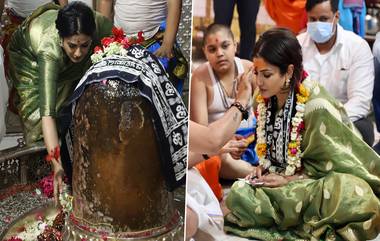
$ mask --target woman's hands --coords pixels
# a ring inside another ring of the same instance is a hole
[[[54,193],[54,197],[55,205],[58,206],[59,206],[60,202],[59,201],[59,196],[62,191],[63,185],[64,170],[63,169],[59,158],[58,160],[54,159],[53,159],[52,162],[52,167],[54,175],[53,178]]]
[[[262,177],[257,179],[257,182],[263,182],[262,186],[269,187],[278,187],[285,186],[289,181],[286,177],[274,173],[270,173],[270,174],[263,176]]]
[[[62,182],[64,174],[64,171],[62,167],[60,155],[60,150],[57,131],[55,120],[52,116],[42,116],[42,130],[44,138],[45,145],[48,153],[48,160],[51,161],[52,167],[54,174],[54,178],[53,182],[54,188],[54,194],[55,204],[58,205],[59,203],[59,195],[62,190]]]
[[[259,167],[256,167],[254,172],[247,176],[245,179],[249,181],[252,186],[256,186],[256,187],[260,186],[267,187],[279,187],[287,185],[290,182],[296,180],[300,180],[308,178],[305,174],[296,174],[292,176],[284,176],[279,174],[273,173],[265,173],[265,171],[262,166],[257,166]]]

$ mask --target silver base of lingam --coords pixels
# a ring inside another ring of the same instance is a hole
[[[106,240],[119,241],[133,240],[160,241],[180,241],[184,240],[183,219],[178,211],[175,211],[173,216],[169,222],[165,226],[157,227],[151,229],[131,232],[122,232],[114,233],[110,232],[108,228],[103,228],[99,225],[92,225],[83,220],[79,220],[75,218],[73,214],[67,215],[63,233],[63,241],[102,241]]]

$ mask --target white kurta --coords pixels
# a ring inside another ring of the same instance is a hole
[[[146,39],[153,37],[157,32],[161,23],[166,19],[167,13],[167,0],[116,0],[114,7],[114,22],[115,26],[123,28],[123,29],[127,35],[135,35],[142,30]]]
[[[7,0],[8,7],[14,10],[17,15],[24,18],[28,17],[32,12],[40,6],[41,6],[47,3],[52,2],[52,0]]]

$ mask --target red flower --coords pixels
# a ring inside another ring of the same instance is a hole
[[[305,125],[303,120],[299,125],[297,129],[298,133],[299,132],[305,129]]]
[[[302,80],[306,79],[308,77],[308,73],[304,70],[302,72]]]
[[[53,173],[50,174],[50,175],[43,178],[39,183],[40,188],[45,196],[49,198],[53,197],[54,188],[53,183]]]
[[[96,53],[100,51],[102,51],[102,47],[98,46],[97,45],[94,49],[94,53]]]
[[[8,241],[23,241],[23,240],[17,237],[10,237],[12,238],[5,240]]]
[[[113,36],[114,34],[114,39],[118,42],[120,43],[121,41],[124,37],[124,33],[122,28],[113,27],[112,30]]]
[[[138,43],[140,43],[144,41],[143,32],[141,31],[139,32],[138,33],[138,40],[137,38]]]
[[[111,37],[106,37],[101,40],[101,44],[105,47],[108,47],[113,41],[114,43],[114,39]]]
[[[126,47],[126,49],[130,47],[131,44],[129,42],[127,37],[123,38],[123,40],[121,41],[121,45],[122,44],[125,49]]]

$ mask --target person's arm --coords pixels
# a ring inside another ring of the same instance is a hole
[[[42,129],[44,141],[47,150],[50,155],[54,155],[54,152],[59,145],[59,141],[58,136],[55,120],[52,116],[43,116],[42,119]],[[60,157],[57,159],[53,158],[51,159],[54,176],[54,195],[55,203],[58,204],[59,193],[63,192],[62,191],[62,187],[63,181],[64,171],[62,167],[61,159]]]
[[[189,123],[189,129],[190,127],[189,136],[190,143],[189,146],[190,150],[197,153],[217,153],[223,147],[226,142],[232,138],[235,131],[240,125],[242,115],[240,111],[235,107],[228,110],[222,118],[214,122],[207,127],[194,122],[190,120]]]
[[[223,146],[227,141],[231,139],[234,133],[239,126],[242,118],[242,114],[237,107],[232,106],[223,116],[223,117],[208,126],[203,126],[194,122],[190,120],[189,123],[189,150],[193,152],[200,153],[217,153]],[[238,91],[236,101],[241,103],[243,106],[247,106],[250,97],[252,93],[252,87],[251,83],[253,79],[253,70],[251,67],[250,71],[242,76],[239,82]]]
[[[194,72],[191,77],[190,106],[190,119],[195,122],[207,126],[208,124],[208,120],[207,93],[205,80],[204,76],[208,75],[207,70],[206,63],[197,68]]]
[[[180,18],[182,6],[182,0],[167,0],[168,10],[168,12],[166,20],[166,30],[165,30],[163,42],[161,46],[154,54],[159,57],[166,57],[170,58],[173,57],[173,46],[175,42],[176,36],[178,29]]]
[[[112,21],[113,19],[113,8],[114,4],[113,0],[99,0],[96,8],[98,12],[99,12],[104,16],[108,18],[108,19]]]
[[[59,68],[58,60],[46,53],[41,53],[36,55],[39,68],[39,108],[42,119],[42,131],[46,148],[49,155],[54,156],[52,155],[59,146],[58,132],[55,124],[56,106],[57,83]],[[54,173],[54,197],[57,204],[58,204],[58,196],[60,191],[62,191],[62,185],[63,169],[61,163],[60,156],[59,158],[51,160]]]
[[[367,43],[363,41],[362,43],[354,47],[352,58],[352,64],[347,71],[349,71],[348,75],[347,88],[347,93],[348,101],[344,105],[345,108],[351,121],[355,121],[361,118],[365,117],[369,114],[371,103],[374,84],[374,69],[373,56],[370,48]]]

